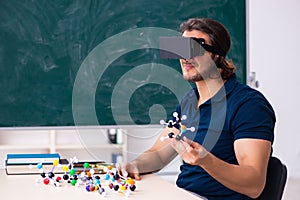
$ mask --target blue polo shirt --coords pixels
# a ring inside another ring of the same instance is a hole
[[[185,95],[177,109],[179,116],[186,115],[187,119],[181,122],[188,127],[196,127],[196,132],[186,131],[183,135],[201,144],[215,156],[229,163],[237,164],[237,160],[234,151],[234,141],[243,138],[253,138],[267,140],[273,143],[274,137],[275,114],[270,104],[264,96],[258,91],[238,82],[235,73],[227,80],[222,88],[210,99],[198,107],[197,104],[199,97],[197,89],[193,89]],[[232,200],[251,199],[243,195],[235,192],[227,188],[218,182],[199,166],[194,166],[184,162],[180,167],[181,172],[178,177],[176,184],[180,187],[205,197],[211,200]]]

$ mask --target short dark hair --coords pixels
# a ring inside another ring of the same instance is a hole
[[[230,60],[226,60],[225,57],[230,49],[231,45],[231,40],[230,35],[227,29],[219,22],[210,18],[191,18],[184,22],[180,25],[180,30],[182,34],[185,30],[186,31],[198,30],[204,33],[208,34],[209,37],[211,41],[211,45],[218,49],[222,54],[223,55],[219,55],[215,61],[217,67],[222,69],[221,74],[222,78],[224,79],[228,79],[234,72],[236,68],[232,61]],[[213,59],[214,59],[216,55],[213,55]]]

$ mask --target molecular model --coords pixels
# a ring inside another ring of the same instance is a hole
[[[58,177],[55,179],[54,180],[55,176],[54,172],[55,168],[59,165],[59,160],[54,160],[53,162],[53,166],[51,171],[47,173],[45,173],[43,169],[43,165],[42,162],[41,162],[37,164],[37,168],[39,169],[40,175],[42,178],[43,183],[46,185],[51,184],[58,187],[59,186],[61,186],[60,179],[61,181],[61,177]],[[36,182],[38,182],[41,180],[37,179]]]
[[[38,163],[36,167],[40,170],[40,174],[43,180],[41,181],[46,185],[53,185],[57,187],[62,185],[62,183],[66,183],[78,187],[83,186],[86,191],[90,192],[97,191],[100,195],[105,196],[106,192],[103,185],[107,185],[111,190],[120,192],[125,194],[126,197],[128,197],[132,191],[136,190],[135,181],[131,178],[122,176],[118,174],[117,169],[111,166],[107,166],[106,173],[100,177],[100,175],[96,175],[94,169],[90,168],[90,164],[86,162],[83,165],[83,169],[77,169],[73,167],[73,164],[78,162],[79,159],[73,158],[68,165],[60,166],[64,172],[63,177],[59,176],[55,177],[55,173],[54,172],[55,168],[60,164],[58,160],[53,161],[53,166],[51,171],[47,173],[44,172],[42,163]]]
[[[194,132],[196,128],[192,127],[189,128],[182,124],[182,121],[187,119],[187,117],[186,115],[182,115],[181,119],[176,111],[175,113],[174,111],[173,116],[175,120],[170,120],[167,122],[166,122],[163,120],[160,121],[160,124],[167,126],[169,129],[170,130],[167,136],[164,137],[163,135],[160,139],[162,141],[163,141],[168,138],[174,138],[178,140],[182,140],[183,138],[182,134],[189,130],[189,131]],[[179,127],[180,133],[176,135],[173,133],[172,128],[174,127]]]

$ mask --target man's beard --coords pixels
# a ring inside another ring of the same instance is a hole
[[[196,74],[190,77],[183,74],[183,78],[188,81],[190,82],[194,82],[206,80],[211,79],[215,79],[220,77],[220,74],[218,70],[215,66],[211,66],[208,70],[207,68],[206,70],[201,72],[201,74],[198,70]]]
[[[190,77],[183,75],[183,78],[188,81],[191,82],[203,81],[204,80],[203,76],[199,73],[195,74],[194,76]]]

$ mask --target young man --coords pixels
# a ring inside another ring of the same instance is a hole
[[[181,122],[196,128],[194,132],[187,131],[182,141],[172,138],[162,141],[158,139],[150,149],[131,162],[121,166],[120,172],[126,171],[136,179],[141,179],[140,174],[154,172],[160,170],[179,154],[183,161],[176,184],[180,187],[209,199],[217,199],[228,200],[257,198],[263,190],[266,180],[266,173],[274,136],[275,115],[271,106],[261,93],[237,81],[234,72],[235,68],[231,61],[225,59],[231,45],[229,33],[222,24],[211,19],[205,18],[193,18],[181,24],[182,36],[194,38],[201,41],[201,46],[206,50],[203,54],[190,59],[180,59],[181,66],[184,79],[195,83],[196,88],[187,93],[176,110],[180,116],[186,115],[187,119]],[[167,137],[170,129],[166,128],[161,134],[161,137]],[[173,133],[179,133],[177,129],[173,128]],[[204,47],[209,45],[211,48]]]

